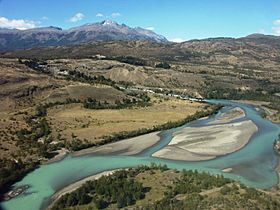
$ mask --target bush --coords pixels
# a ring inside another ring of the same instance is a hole
[[[157,64],[156,63],[156,68],[160,68],[169,69],[172,67],[166,62],[162,62]]]

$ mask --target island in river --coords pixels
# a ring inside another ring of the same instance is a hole
[[[218,118],[210,123],[204,125],[200,127],[187,127],[173,134],[173,138],[169,144],[160,150],[153,154],[154,157],[158,157],[163,158],[176,160],[195,161],[208,160],[237,151],[244,147],[248,143],[252,136],[254,134],[259,130],[255,123],[251,120],[241,120],[245,115],[244,110],[238,108],[234,108],[225,113],[222,113]],[[234,120],[239,120],[238,122],[231,122]]]

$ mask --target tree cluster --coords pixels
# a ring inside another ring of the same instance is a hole
[[[150,97],[146,94],[140,94],[139,98],[125,98],[121,100],[116,100],[114,104],[111,104],[106,101],[102,102],[103,101],[97,101],[96,99],[90,98],[86,99],[83,103],[83,107],[89,109],[122,109],[136,107],[142,107],[151,105],[150,102]]]
[[[99,209],[103,209],[107,207],[111,204],[117,204],[117,208],[122,208],[131,205],[135,204],[136,201],[144,198],[147,189],[143,187],[141,183],[137,182],[133,177],[130,177],[131,174],[126,172],[125,170],[115,172],[112,176],[102,176],[100,179],[86,182],[82,187],[71,193],[65,195],[60,198],[55,204],[52,209],[55,210],[59,210],[67,207],[87,204],[92,203]]]

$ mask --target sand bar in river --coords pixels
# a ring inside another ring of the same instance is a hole
[[[225,124],[211,125],[200,127],[187,127],[175,133],[171,141],[167,146],[153,154],[154,157],[158,157],[162,158],[175,160],[196,161],[207,160],[211,159],[237,151],[244,147],[249,141],[251,137],[258,129],[256,125],[250,120],[246,120],[240,122]]]
[[[155,132],[151,133],[132,138],[127,139],[119,141],[114,143],[110,143],[99,147],[95,147],[79,151],[74,153],[73,155],[76,156],[91,154],[100,155],[109,155],[107,154],[114,155],[133,155],[138,154],[160,141],[160,137],[158,134],[161,132]]]

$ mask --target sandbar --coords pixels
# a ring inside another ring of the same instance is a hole
[[[240,119],[246,116],[245,112],[242,108],[238,107],[234,107],[236,108],[231,109],[228,111],[221,114],[215,121],[208,123],[209,124],[213,124],[230,123],[232,121]]]
[[[245,120],[240,122],[224,124],[213,125],[209,125],[201,127],[187,127],[173,134],[173,137],[171,141],[167,146],[153,154],[154,157],[158,157],[168,159],[176,160],[195,161],[208,160],[237,151],[244,147],[249,141],[252,135],[257,132],[258,128],[251,120]]]
[[[160,136],[158,135],[161,131],[157,132],[154,132],[136,137],[131,138],[112,143],[107,144],[102,146],[90,148],[73,153],[73,156],[77,156],[93,154],[98,155],[135,155],[140,153],[146,149],[147,149],[160,141]]]

